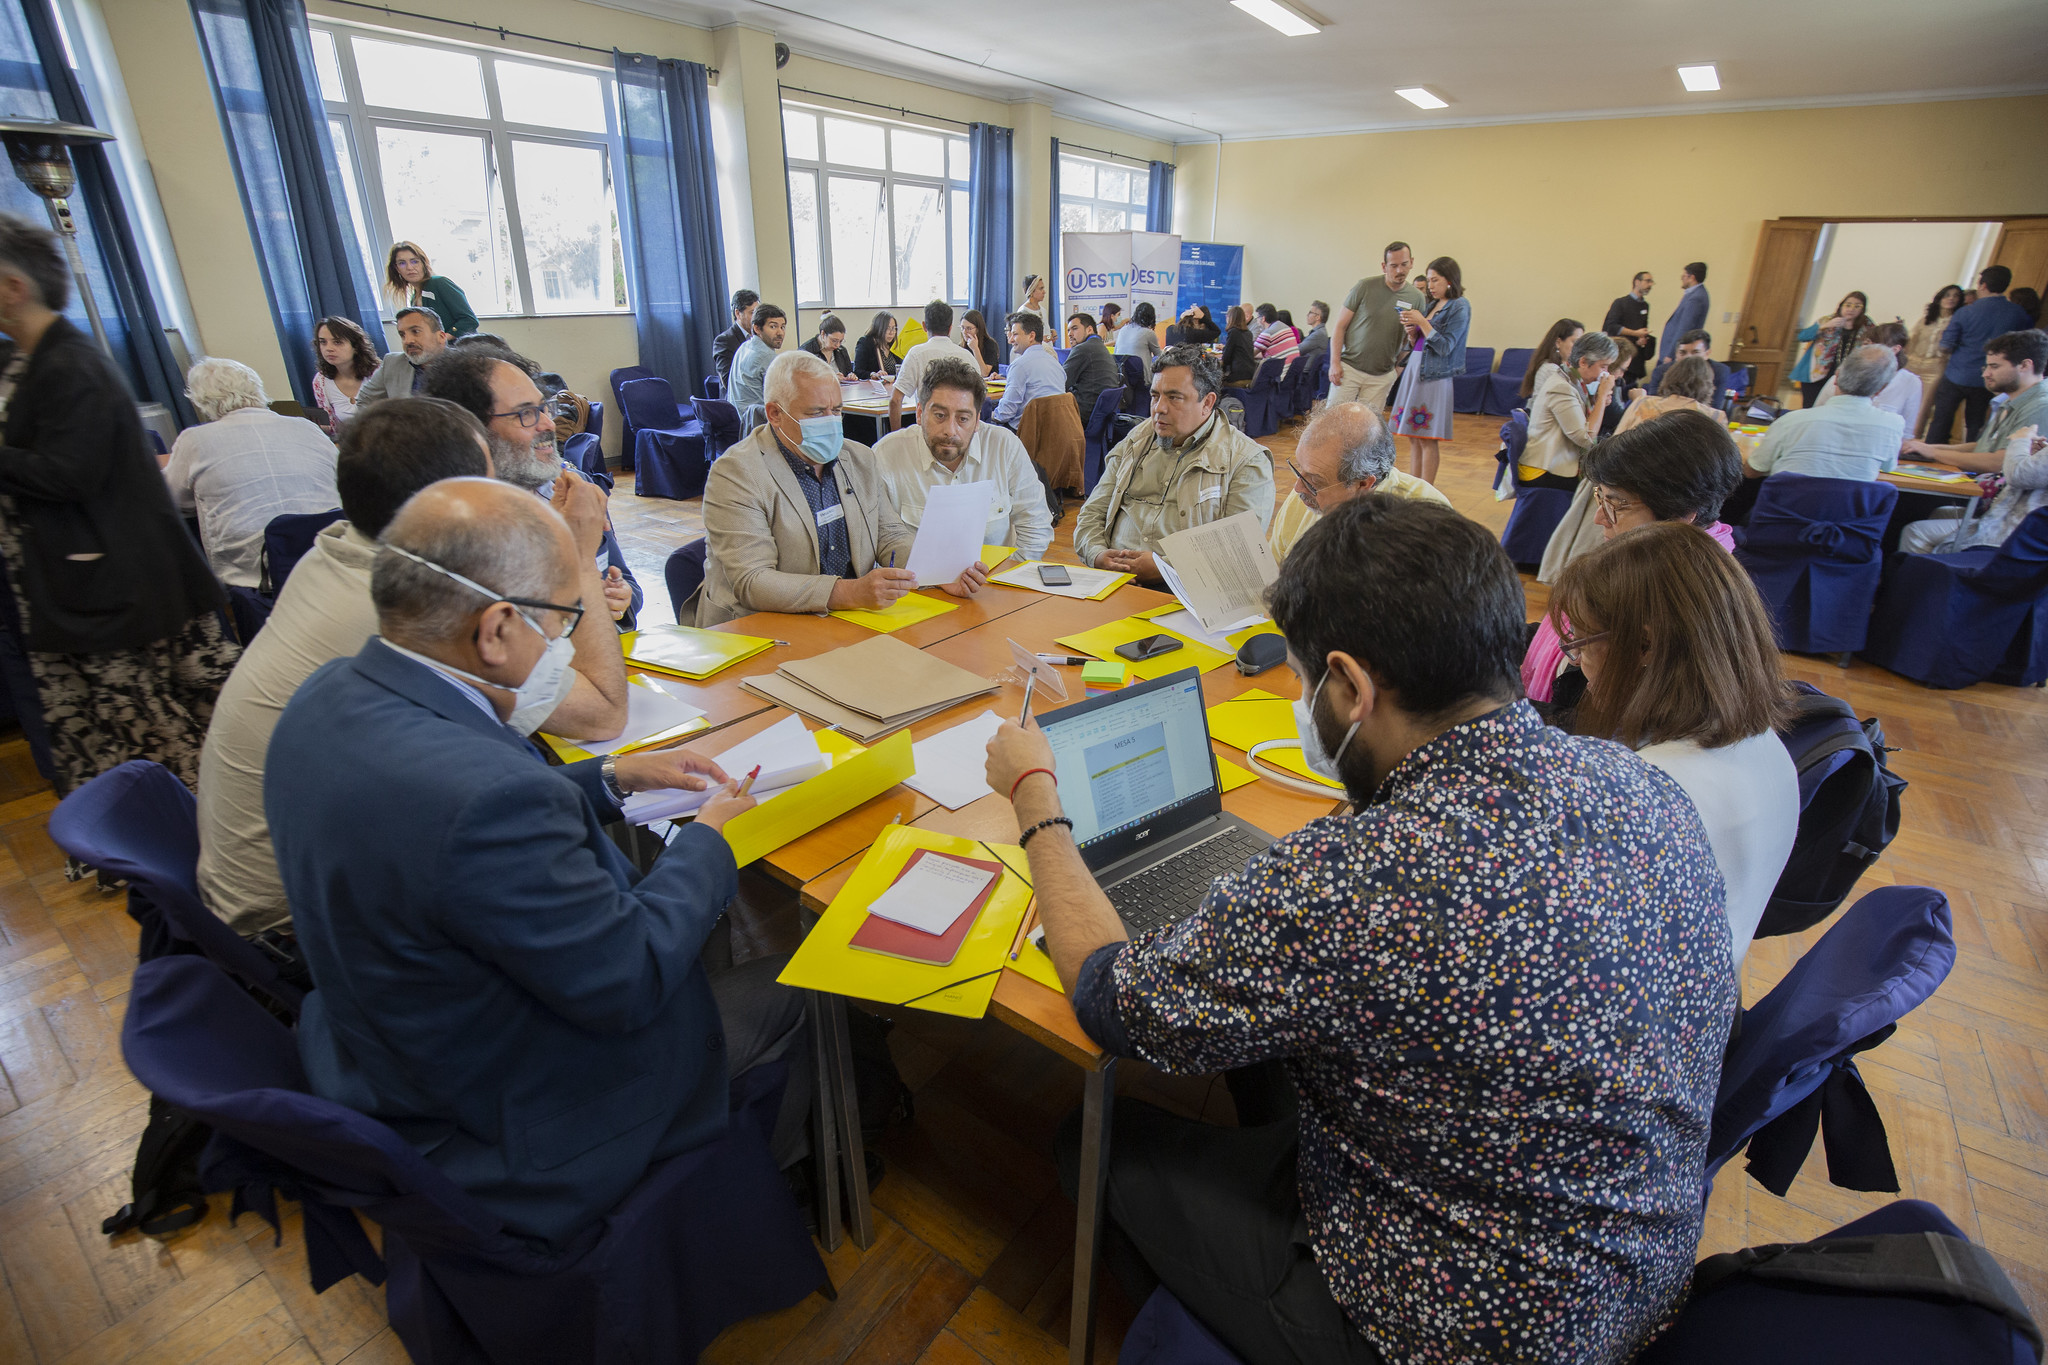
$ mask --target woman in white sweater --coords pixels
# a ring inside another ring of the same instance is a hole
[[[1738,968],[1792,848],[1800,811],[1796,768],[1777,733],[1791,710],[1768,615],[1746,572],[1706,532],[1684,522],[1664,521],[1625,532],[1565,568],[1551,596],[1551,612],[1563,634],[1563,648],[1585,673],[1588,685],[1573,719],[1576,732],[1620,741],[1673,778],[1692,799],[1724,879],[1733,957]]]

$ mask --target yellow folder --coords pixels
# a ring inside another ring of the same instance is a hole
[[[1297,731],[1291,702],[1259,689],[1251,689],[1235,697],[1211,706],[1207,710],[1210,732],[1213,738],[1229,746],[1248,752],[1254,744],[1269,740],[1297,737]],[[1309,769],[1298,748],[1263,752],[1255,762],[1264,762],[1342,793],[1342,787]]]
[[[696,680],[703,680],[731,665],[762,652],[777,643],[771,639],[677,625],[657,625],[621,635],[621,646],[627,660],[635,665]]]
[[[1018,959],[1008,964],[1010,969],[1016,971],[1056,992],[1064,994],[1064,989],[1049,957],[1027,938],[1019,953]]]
[[[747,865],[835,819],[913,775],[915,764],[909,732],[903,729],[873,748],[861,750],[833,732],[818,735],[820,748],[836,756],[832,766],[781,795],[726,822],[723,832],[739,866]],[[856,749],[850,758],[838,759],[835,754],[849,747]]]
[[[777,980],[784,984],[976,1019],[985,1015],[1001,971],[1008,963],[1008,949],[1033,893],[1022,871],[1026,866],[1022,850],[1014,844],[993,844],[899,824],[886,829],[812,929]],[[951,964],[936,966],[849,948],[849,942],[866,918],[867,908],[897,877],[917,849],[1001,862],[1007,869]],[[901,740],[907,752],[908,735],[900,733],[874,752]]]
[[[981,552],[981,562],[985,570],[992,570],[1017,553],[1016,547],[984,545]]]
[[[891,632],[914,623],[957,609],[957,602],[942,601],[918,592],[911,592],[887,608],[878,610],[860,609],[833,610],[830,615],[879,632]]]
[[[1082,632],[1057,638],[1057,642],[1078,652],[1106,660],[1122,659],[1115,652],[1116,647],[1154,634],[1166,634],[1182,641],[1183,648],[1153,659],[1131,662],[1131,668],[1138,678],[1148,680],[1191,666],[1197,667],[1204,673],[1232,662],[1232,656],[1172,631],[1159,628],[1151,620],[1133,616]]]

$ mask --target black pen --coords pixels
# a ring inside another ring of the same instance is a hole
[[[1036,658],[1043,662],[1058,665],[1081,666],[1096,660],[1082,656],[1046,654],[1036,654]]]

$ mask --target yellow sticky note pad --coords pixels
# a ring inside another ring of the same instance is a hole
[[[1162,631],[1152,620],[1130,617],[1072,635],[1058,637],[1056,642],[1079,652],[1107,660],[1119,660],[1115,647],[1156,634],[1169,634],[1182,641],[1182,648],[1165,655],[1132,663],[1131,669],[1139,679],[1151,680],[1193,665],[1205,673],[1232,662],[1230,655],[1170,631]]]
[[[840,758],[850,742],[835,733],[818,735],[820,749],[835,757],[832,766],[783,794],[726,822],[723,832],[738,865],[745,866],[850,811],[912,775],[916,769],[909,730],[901,730],[870,749],[860,750],[856,744],[851,757]]]
[[[1291,702],[1259,689],[1251,689],[1238,696],[1208,707],[1207,713],[1212,738],[1245,752],[1263,741],[1296,738],[1297,732]],[[1289,748],[1262,752],[1258,760],[1325,786],[1336,792],[1343,792],[1341,784],[1329,781],[1310,770],[1298,749]]]
[[[911,592],[887,608],[879,610],[859,609],[834,610],[830,615],[879,632],[891,632],[956,609],[958,603],[941,601],[921,593]]]
[[[807,936],[777,980],[784,984],[976,1019],[985,1015],[1016,930],[1031,899],[1031,888],[1018,870],[1026,866],[1021,848],[1008,844],[991,844],[900,824],[886,829]],[[938,966],[851,948],[848,943],[866,919],[868,906],[892,884],[918,848],[960,857],[1001,862],[1007,869],[951,964]]]
[[[992,570],[1016,553],[1015,547],[999,546],[983,546],[981,553],[981,563],[985,569]]]

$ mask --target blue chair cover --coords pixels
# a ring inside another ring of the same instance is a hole
[[[1897,499],[1897,489],[1883,482],[1819,478],[1778,472],[1764,479],[1735,555],[1750,574],[1772,615],[1780,648],[1805,653],[1836,653],[1863,648],[1883,568],[1880,544]]]
[[[515,1234],[380,1121],[308,1093],[291,1034],[211,965],[191,957],[144,963],[136,972],[123,1031],[123,1054],[143,1085],[216,1129],[201,1168],[206,1189],[235,1191],[233,1216],[251,1208],[277,1227],[276,1193],[301,1201],[312,1285],[318,1292],[354,1272],[379,1283],[388,1267],[387,1305],[393,1327],[415,1363],[478,1362],[557,1364],[692,1360],[719,1331],[738,1319],[790,1306],[829,1281],[766,1144],[787,1071],[779,1064],[745,1072],[734,1082],[732,1121],[722,1139],[657,1164],[612,1213],[559,1250]],[[382,1225],[382,1261],[357,1222],[356,1210]]]
[[[1162,1285],[1154,1290],[1131,1323],[1117,1356],[1117,1365],[1245,1365],[1169,1291]]]
[[[716,399],[702,399],[695,402],[698,417],[704,433],[707,461],[715,461],[728,448],[746,434],[742,427],[738,411],[732,404]]]
[[[1253,383],[1247,388],[1236,391],[1246,410],[1245,434],[1255,439],[1271,435],[1279,429],[1283,413],[1279,410],[1278,391],[1285,363],[1277,359],[1269,359],[1262,362],[1255,373]]]
[[[1853,1055],[1889,1038],[1898,1020],[1935,992],[1955,962],[1950,904],[1942,892],[1912,885],[1875,889],[1847,909],[1776,987],[1743,1014],[1740,1035],[1727,1053],[1713,1115],[1706,1165],[1707,1184],[1724,1164],[1747,1147],[1748,1169],[1766,1188],[1783,1196],[1822,1126],[1832,1183],[1855,1189],[1898,1189],[1881,1117],[1863,1085]]]
[[[1489,389],[1495,352],[1493,348],[1468,346],[1466,352],[1466,368],[1463,374],[1453,377],[1454,411],[1460,413],[1480,413],[1485,411],[1486,396]]]
[[[572,436],[562,448],[561,457],[582,472],[589,481],[598,484],[609,495],[612,491],[616,482],[605,464],[598,437],[592,433],[586,432]]]
[[[1148,377],[1144,358],[1134,355],[1115,355],[1121,376],[1123,400],[1122,411],[1149,415],[1149,400]]]
[[[585,433],[601,439],[603,428],[605,405],[600,401],[590,401],[588,405],[589,410]]]
[[[706,570],[707,541],[701,537],[672,551],[665,561],[664,574],[676,620],[681,625],[695,625],[695,616],[693,611],[685,620],[686,606],[702,584]]]
[[[2048,679],[2048,507],[2031,512],[2000,547],[1982,547],[1949,554],[1894,555],[1888,565],[1862,658],[1932,687],[1962,688],[1987,679],[2029,687]]]
[[[1519,394],[1519,387],[1534,356],[1533,348],[1508,348],[1502,352],[1498,368],[1487,380],[1484,400],[1481,411],[1493,415],[1505,415],[1525,405]]]
[[[166,767],[146,760],[130,760],[98,776],[68,795],[49,816],[48,836],[71,857],[128,879],[128,913],[143,927],[139,955],[144,961],[169,954],[200,952],[246,986],[262,992],[296,1018],[304,993],[279,978],[275,960],[220,921],[202,902],[195,879],[199,846],[194,795]]]
[[[1293,415],[1305,415],[1311,411],[1316,400],[1319,383],[1327,384],[1327,366],[1323,364],[1312,365],[1298,361],[1290,369],[1288,377],[1291,382],[1290,392],[1292,396],[1291,411]]]
[[[722,395],[722,384],[716,372],[705,376],[702,387],[703,397],[714,400],[720,399]]]
[[[1553,533],[1570,508],[1573,494],[1559,489],[1526,487],[1517,470],[1528,439],[1528,414],[1524,408],[1512,412],[1500,430],[1503,446],[1495,455],[1499,465],[1493,487],[1498,488],[1502,479],[1508,480],[1515,500],[1500,541],[1515,566],[1533,570],[1538,566]]]
[[[1107,390],[1101,394],[1084,427],[1084,495],[1092,491],[1102,474],[1108,451],[1116,445],[1113,432],[1123,396],[1121,390]]]
[[[342,519],[343,513],[339,507],[324,512],[280,515],[265,525],[262,557],[264,590],[273,602],[299,560],[310,551],[318,534],[333,522]]]
[[[1330,390],[1330,380],[1327,366],[1317,366],[1317,377],[1314,395],[1316,401],[1321,401],[1327,398]]]
[[[237,585],[225,585],[228,598],[229,612],[237,639],[246,648],[266,622],[274,606],[272,599],[265,597],[258,589]]]
[[[682,412],[667,381],[658,377],[626,381],[619,391],[622,413],[634,437],[635,493],[640,496],[685,499],[701,496],[710,466],[702,423]]]
[[[623,386],[627,383],[656,377],[653,371],[638,365],[614,368],[609,375],[610,388],[620,405],[620,418],[622,422],[620,448],[627,467],[631,468],[635,453],[636,428],[632,414],[624,403]]]

